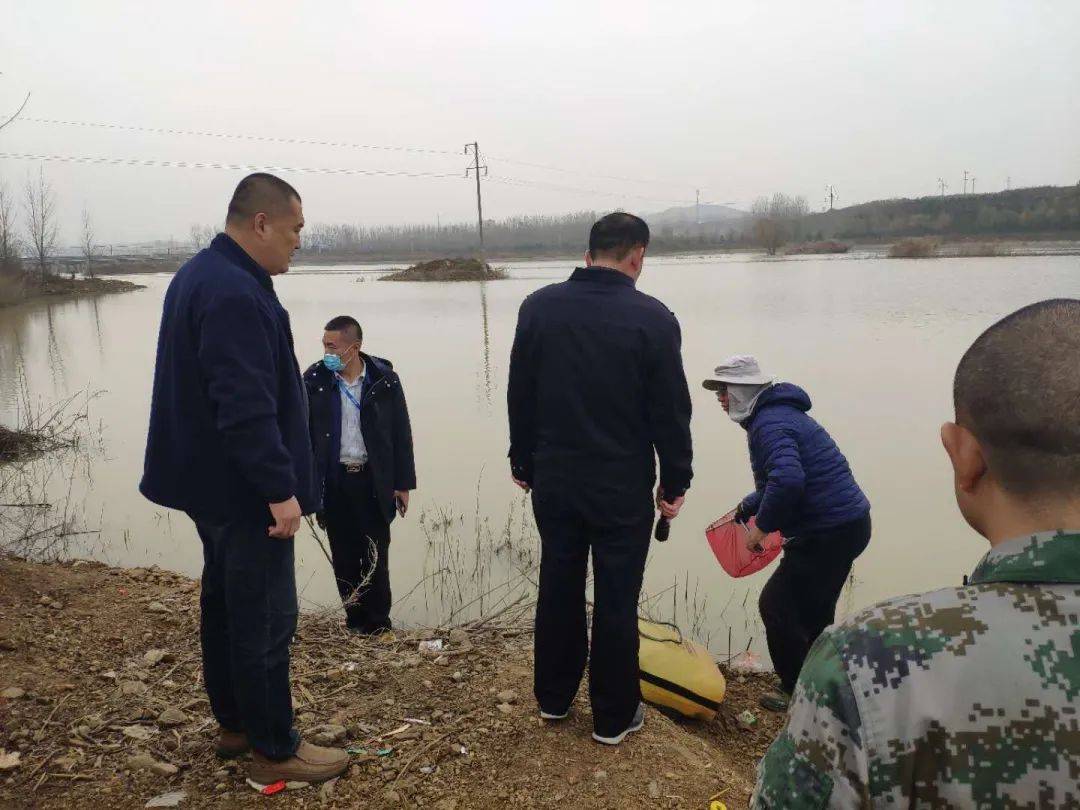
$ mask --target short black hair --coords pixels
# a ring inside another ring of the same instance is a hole
[[[274,175],[267,173],[254,173],[243,178],[237,186],[229,203],[226,220],[230,223],[237,223],[254,216],[258,213],[279,214],[288,211],[291,198],[302,203],[300,195],[289,183]]]
[[[1005,489],[1022,498],[1080,494],[1080,299],[1050,299],[1026,306],[995,323],[979,336],[961,359],[954,380],[954,402],[958,422],[972,431],[983,447],[989,468]]]
[[[345,315],[340,315],[331,319],[324,327],[325,331],[345,331],[350,330],[354,332],[357,341],[362,343],[363,337],[362,329],[358,321],[351,316]]]
[[[650,239],[649,228],[645,221],[639,217],[625,212],[615,212],[606,215],[594,223],[590,231],[588,251],[594,259],[599,256],[608,256],[618,261],[624,259],[631,250],[637,247],[647,247]]]

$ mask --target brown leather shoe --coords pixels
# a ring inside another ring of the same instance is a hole
[[[230,731],[222,728],[220,730],[215,752],[218,758],[225,759],[230,759],[242,756],[251,750],[246,733]]]
[[[249,775],[251,780],[260,784],[270,784],[281,780],[298,782],[315,783],[325,781],[340,775],[348,768],[349,756],[345,750],[317,746],[302,741],[294,755],[285,761],[276,761],[269,759],[258,752],[253,752]]]

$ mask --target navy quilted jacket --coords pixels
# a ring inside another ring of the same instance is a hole
[[[801,387],[788,383],[780,383],[762,393],[751,416],[741,424],[747,431],[756,490],[743,500],[739,508],[743,516],[757,515],[757,525],[767,533],[779,530],[786,537],[794,537],[838,526],[863,517],[870,512],[870,504],[856,482],[846,459],[826,430],[807,414],[811,407],[810,397]]]

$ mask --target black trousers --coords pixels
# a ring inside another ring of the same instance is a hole
[[[638,603],[652,526],[652,512],[628,525],[602,525],[588,519],[565,498],[533,490],[533,508],[542,543],[541,563],[535,629],[534,693],[542,711],[559,714],[567,710],[575,697],[588,660],[590,695],[595,733],[615,737],[630,725],[640,700],[639,672]],[[594,577],[594,606],[590,652],[586,616],[586,571],[591,548]]]
[[[810,648],[824,629],[834,622],[836,604],[854,561],[867,546],[871,535],[871,519],[867,517],[827,530],[791,538],[785,544],[782,559],[762,591],[759,600],[759,609],[766,631],[769,652],[784,691],[791,694]]]
[[[347,473],[342,467],[336,480],[327,482],[325,510],[326,525],[337,586],[345,608],[348,627],[363,633],[375,633],[391,628],[390,611],[392,598],[388,564],[390,537],[389,526],[380,509],[376,498],[370,465],[359,472]]]
[[[222,728],[246,732],[253,749],[274,760],[290,758],[300,742],[294,726],[289,679],[289,647],[297,625],[298,608],[294,564],[294,541],[270,538],[266,522],[241,521],[224,525],[195,522],[203,544],[204,560],[200,600],[204,682],[212,711]]]

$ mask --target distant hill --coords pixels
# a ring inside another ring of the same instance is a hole
[[[914,199],[896,199],[875,201],[807,216],[799,223],[801,234],[806,238],[856,239],[932,235],[942,236],[1052,234],[1074,235],[1080,232],[1080,184],[1073,186],[1050,186],[1025,188],[986,194],[931,196]]]
[[[732,225],[746,219],[750,214],[728,206],[711,204],[703,204],[698,207],[694,205],[678,207],[672,207],[659,212],[645,215],[644,217],[651,227],[676,226],[689,226],[697,223],[700,209],[700,223],[705,224],[713,224]]]

